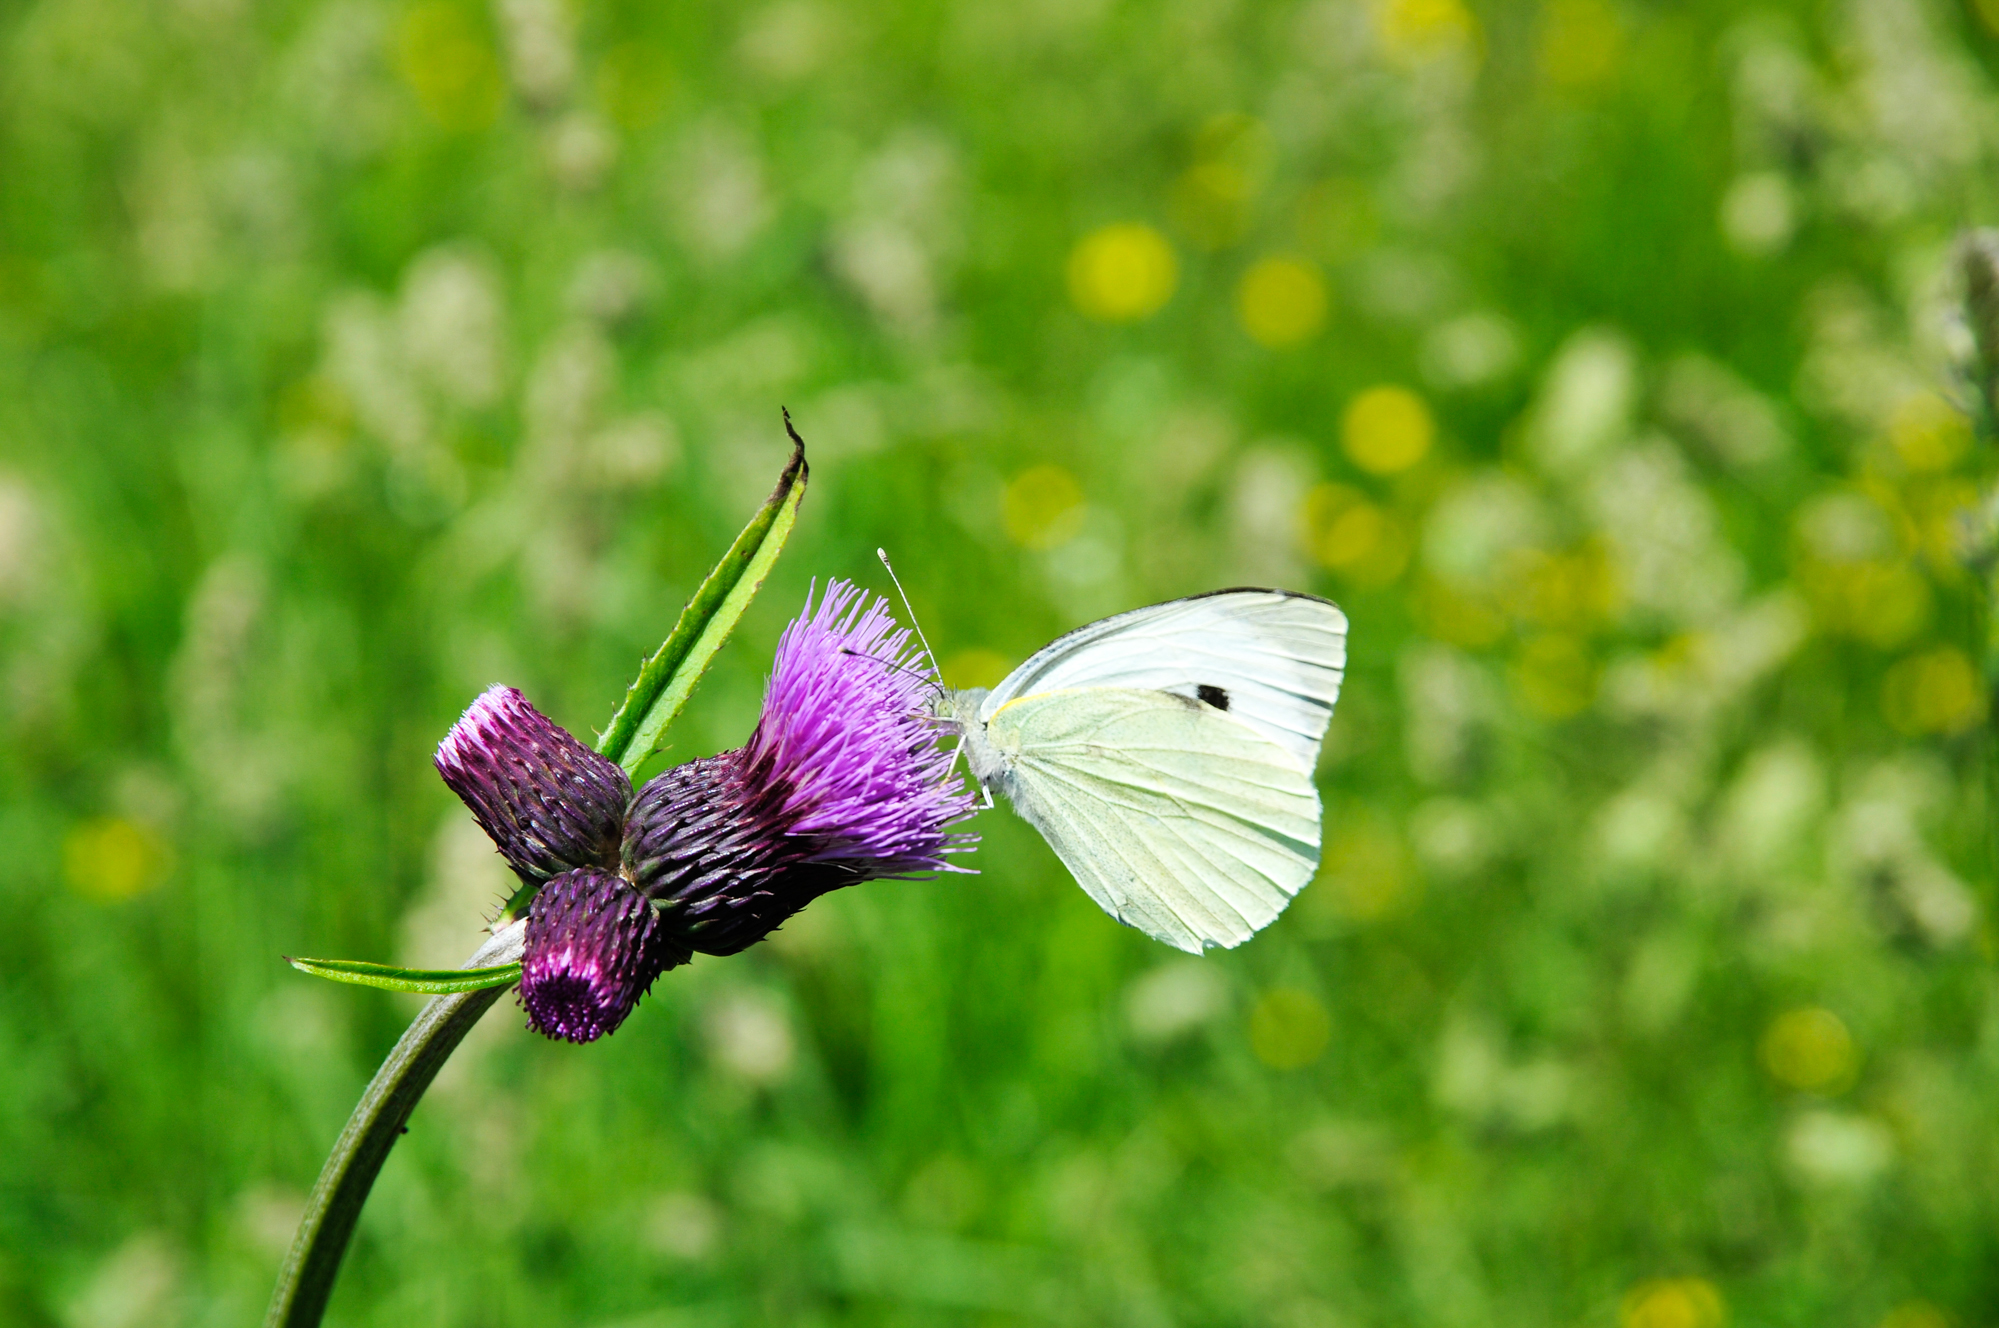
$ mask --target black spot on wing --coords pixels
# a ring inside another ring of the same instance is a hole
[[[1210,684],[1199,684],[1196,689],[1198,699],[1219,710],[1225,711],[1229,709],[1230,701],[1229,695],[1224,688]]]

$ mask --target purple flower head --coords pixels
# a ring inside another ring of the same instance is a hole
[[[757,730],[744,748],[680,765],[649,782],[633,799],[625,772],[551,722],[510,687],[494,687],[476,700],[441,743],[434,762],[526,884],[538,887],[527,919],[520,996],[531,1026],[551,1037],[586,1043],[616,1029],[658,976],[698,952],[720,955],[740,952],[825,892],[866,880],[950,869],[945,856],[969,848],[973,837],[950,830],[975,806],[929,718],[935,675],[908,650],[908,632],[896,628],[885,603],[836,581],[782,635]]]
[[[532,1027],[553,1038],[584,1042],[615,1029],[660,972],[687,957],[664,942],[651,905],[616,873],[631,784],[621,768],[591,750],[543,715],[513,688],[495,686],[476,699],[440,744],[434,762],[444,780],[463,799],[522,881],[539,886],[528,918],[520,993]]]
[[[640,790],[628,818],[622,857],[633,880],[660,908],[671,933],[697,952],[728,955],[751,945],[822,893],[863,881],[951,869],[945,856],[971,847],[973,837],[949,830],[972,813],[974,804],[929,718],[929,702],[938,684],[881,601],[837,580],[787,628],[781,637],[758,728],[746,747],[669,770]]]
[[[463,799],[516,873],[528,884],[537,884],[576,867],[596,867],[616,871],[625,810],[631,798],[629,781],[623,770],[550,721],[513,688],[496,685],[477,698],[441,742],[433,762],[447,785]]]
[[[651,903],[619,875],[585,867],[553,877],[536,894],[528,917],[520,994],[532,1027],[550,1037],[584,1044],[615,1030],[660,973],[686,960],[689,952],[670,943]]]

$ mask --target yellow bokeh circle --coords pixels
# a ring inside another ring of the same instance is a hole
[[[1381,0],[1376,9],[1375,25],[1384,53],[1401,62],[1412,63],[1465,50],[1476,54],[1481,36],[1476,19],[1460,0]]]
[[[1948,645],[1907,657],[1890,668],[1883,680],[1882,702],[1885,715],[1896,729],[1910,736],[1964,732],[1983,720],[1986,709],[1986,693],[1973,663],[1962,651]]]
[[[1969,420],[1963,412],[1935,393],[1924,392],[1912,395],[1898,406],[1891,417],[1888,428],[1889,441],[1897,456],[1909,469],[1917,471],[1941,471],[1950,469],[1970,450],[1972,438]]]
[[[505,87],[499,62],[486,35],[468,10],[445,0],[416,5],[405,14],[397,31],[396,51],[398,67],[429,117],[446,130],[469,131],[485,128],[495,121],[504,103]]]
[[[1132,322],[1148,317],[1163,307],[1177,288],[1178,263],[1171,245],[1157,229],[1141,223],[1122,223],[1104,226],[1079,240],[1069,258],[1067,272],[1069,293],[1074,306],[1087,317],[1108,322]]]
[[[140,895],[162,883],[172,868],[172,851],[155,832],[133,821],[115,816],[82,821],[66,835],[63,846],[64,872],[70,886],[78,895],[101,902],[116,902]]]
[[[1244,273],[1236,292],[1237,313],[1244,330],[1259,343],[1274,350],[1296,345],[1315,335],[1326,322],[1330,301],[1326,281],[1316,268],[1303,260],[1282,256],[1262,258]]]
[[[1721,1328],[1726,1321],[1726,1308],[1718,1289],[1705,1278],[1689,1277],[1649,1280],[1638,1284],[1627,1293],[1620,1306],[1620,1328]]]
[[[1551,83],[1567,88],[1584,88],[1608,83],[1615,77],[1622,52],[1622,34],[1615,9],[1605,0],[1551,0],[1543,6],[1539,56],[1542,70]]]
[[[1760,1040],[1759,1053],[1765,1069],[1786,1087],[1824,1094],[1840,1093],[1851,1085],[1859,1067],[1859,1051],[1845,1024],[1831,1011],[1815,1006],[1788,1011],[1774,1019]]]
[[[1420,462],[1430,452],[1436,437],[1435,419],[1421,396],[1400,385],[1384,384],[1366,390],[1354,397],[1343,413],[1341,427],[1342,448],[1351,461],[1367,473],[1386,475],[1406,470]]]
[[[1306,552],[1316,561],[1358,588],[1371,589],[1387,586],[1397,580],[1407,568],[1413,548],[1413,536],[1399,518],[1351,486],[1327,483],[1316,486],[1306,494],[1301,513],[1302,538]]]

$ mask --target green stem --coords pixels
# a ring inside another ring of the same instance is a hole
[[[391,1149],[437,1072],[474,1025],[507,989],[503,987],[435,997],[422,1010],[379,1069],[332,1150],[322,1170],[281,1273],[266,1318],[266,1328],[315,1328],[320,1323],[343,1256],[367,1197]],[[502,929],[465,964],[468,969],[504,964],[520,959],[525,923],[517,922]]]

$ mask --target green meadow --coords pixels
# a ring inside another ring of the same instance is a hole
[[[587,739],[778,475],[786,406],[809,445],[811,485],[785,554],[650,769],[745,741],[778,635],[817,579],[891,591],[874,550],[888,550],[948,682],[984,686],[1064,630],[1111,612],[1228,585],[1280,585],[1335,598],[1351,616],[1350,669],[1322,762],[1324,866],[1282,919],[1241,949],[1191,960],[1110,921],[1005,806],[978,815],[977,873],[840,891],[746,953],[670,972],[616,1035],[586,1048],[543,1041],[507,997],[448,1065],[384,1169],[326,1319],[341,1328],[1167,1325],[1291,1328],[1979,1328],[1999,1321],[1999,956],[1985,599],[1962,549],[1992,454],[1971,430],[1955,234],[1999,219],[1999,0],[1072,0],[650,4],[627,0],[7,0],[0,39],[0,1324],[44,1328],[213,1328],[256,1323],[325,1152],[418,999],[306,978],[285,954],[450,967],[474,951],[511,878],[429,758],[464,706],[501,681]]]

